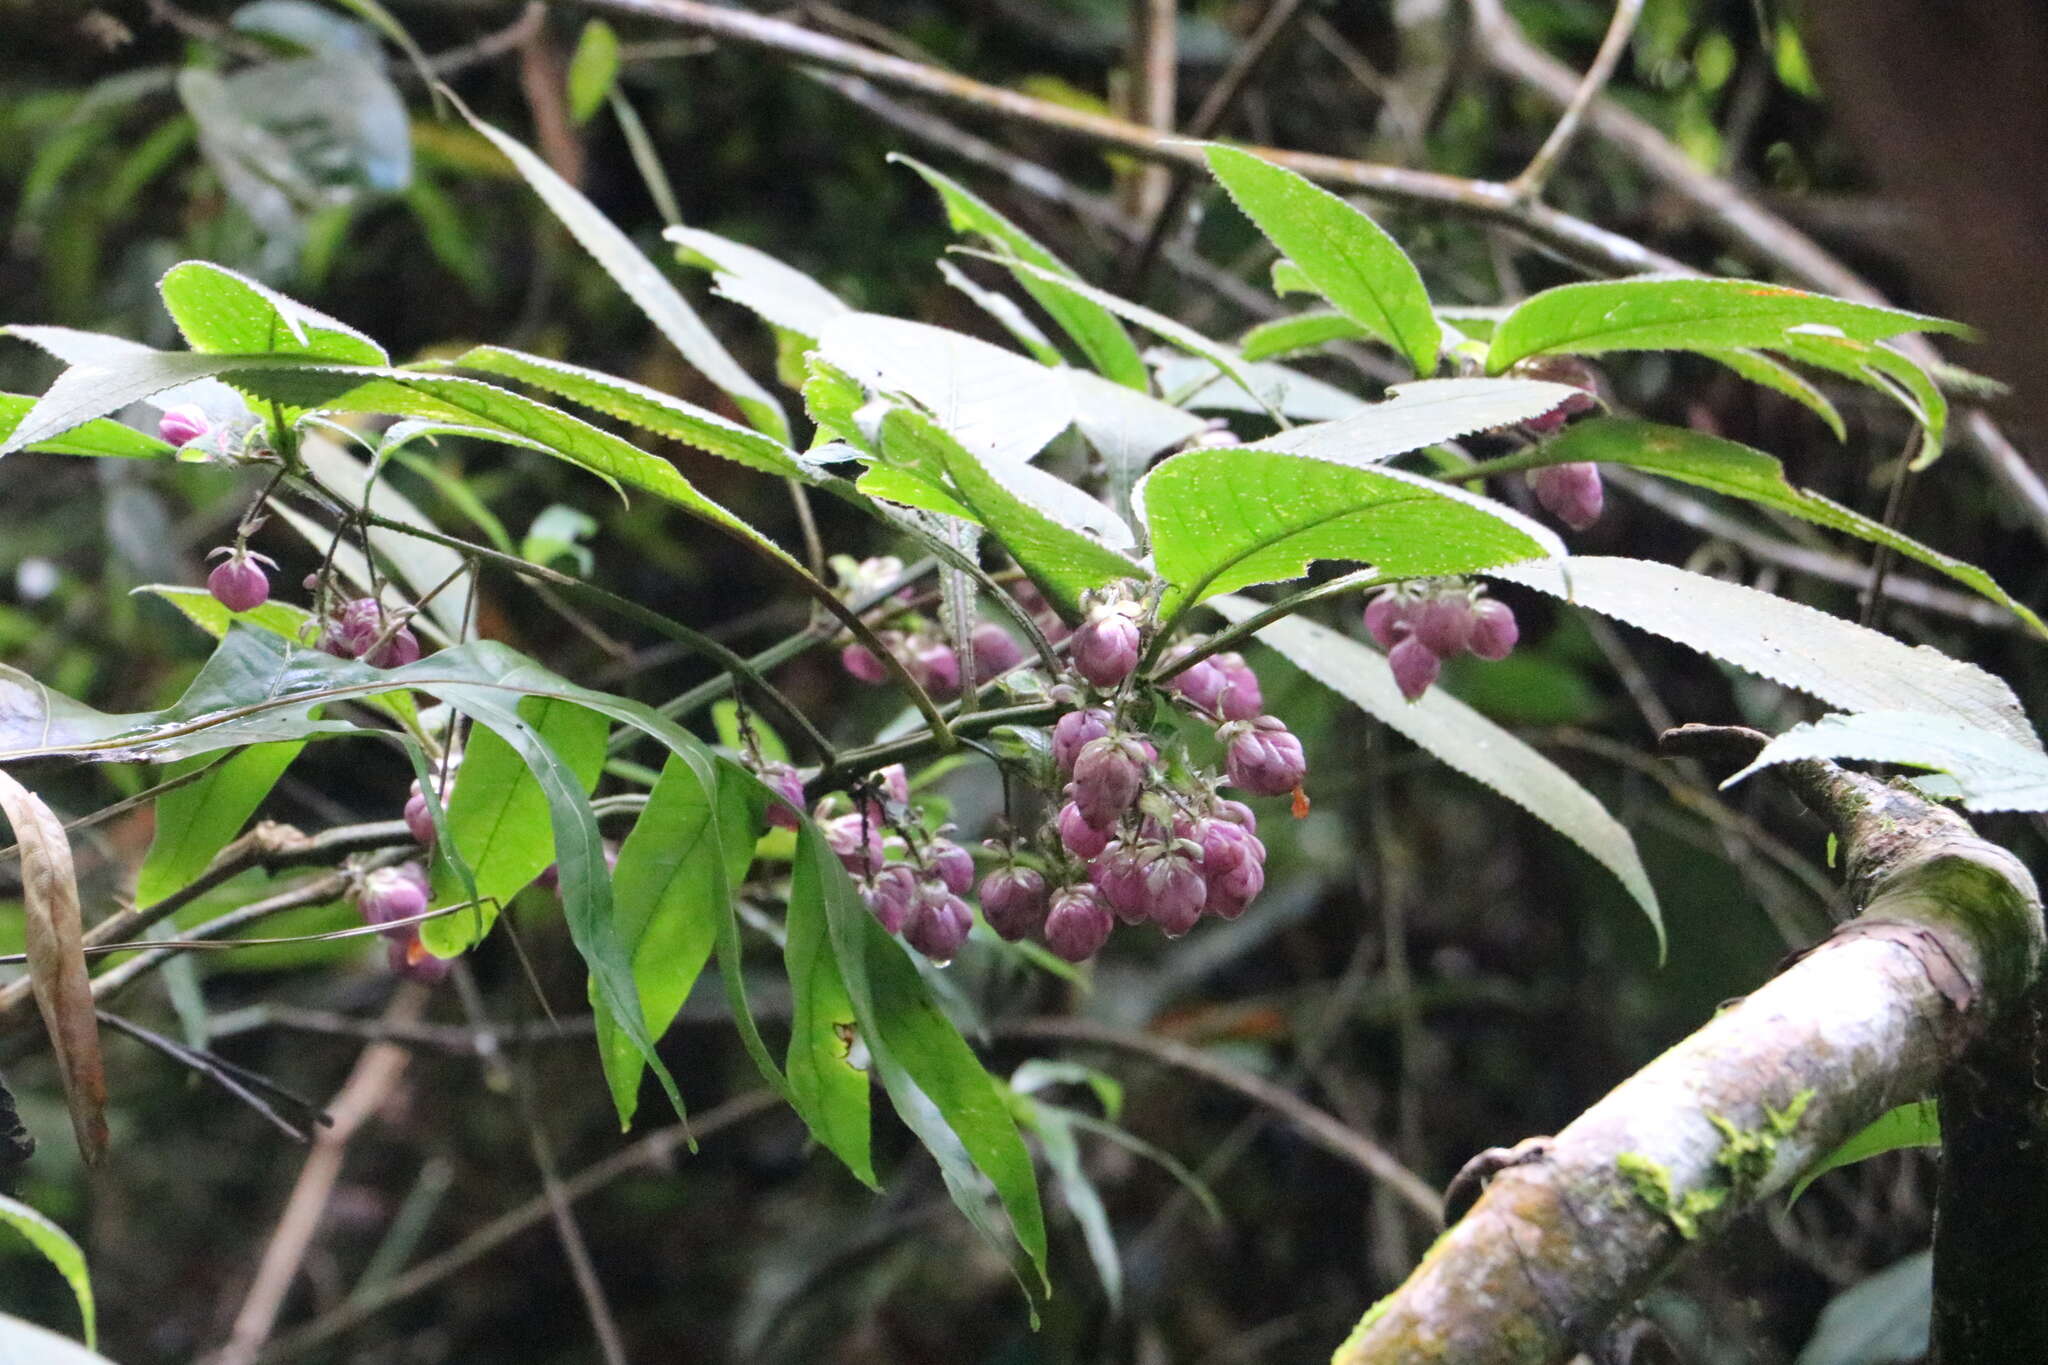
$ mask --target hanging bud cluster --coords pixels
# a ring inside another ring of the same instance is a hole
[[[410,861],[364,873],[356,889],[357,907],[367,924],[381,925],[408,920],[425,912],[430,902],[430,885],[422,864]],[[445,979],[452,967],[452,960],[435,956],[421,941],[418,923],[401,923],[383,931],[391,971],[431,985]]]
[[[1520,638],[1513,611],[1503,602],[1485,595],[1484,586],[1453,578],[1421,581],[1389,588],[1367,603],[1363,621],[1374,640],[1386,650],[1396,684],[1408,702],[1417,701],[1439,677],[1443,661],[1467,650],[1481,659],[1495,662],[1508,656]]]
[[[336,605],[323,623],[317,646],[324,652],[341,658],[356,659],[379,668],[400,667],[421,658],[421,647],[404,616],[367,597],[346,600]]]
[[[948,639],[936,620],[907,604],[877,624],[875,638],[920,686],[935,699],[949,700],[959,695],[964,684],[961,654]],[[985,683],[1012,670],[1027,657],[1027,650],[1002,626],[985,620],[971,627],[974,685]],[[865,597],[900,576],[904,567],[899,559],[887,555],[855,563],[844,559],[837,560],[843,594],[850,599]],[[857,641],[844,645],[840,657],[844,670],[861,682],[881,686],[890,676],[884,661],[867,645]],[[907,603],[916,601],[914,591],[906,589],[895,599]]]
[[[1605,404],[1605,380],[1596,368],[1579,357],[1558,355],[1528,357],[1511,368],[1512,376],[1569,385],[1581,390],[1550,411],[1523,423],[1538,439],[1553,435],[1575,417],[1598,409]],[[1573,530],[1585,530],[1598,520],[1604,507],[1604,488],[1597,463],[1575,462],[1529,470],[1527,477],[1539,504]]]
[[[832,795],[819,802],[812,813],[826,842],[860,886],[864,902],[882,926],[940,965],[950,961],[965,942],[973,925],[973,913],[965,898],[975,883],[975,862],[968,850],[950,838],[951,826],[929,827],[922,813],[910,803],[907,776],[900,764],[877,772],[868,788],[857,796]],[[759,765],[764,779],[784,791],[770,769],[783,765]],[[794,782],[795,795],[802,797],[801,781]]]

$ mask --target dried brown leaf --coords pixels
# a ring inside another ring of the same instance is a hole
[[[12,827],[20,851],[24,907],[24,942],[33,992],[56,1056],[77,1141],[85,1162],[96,1165],[107,1149],[109,1136],[105,1115],[107,1092],[92,991],[83,951],[80,905],[70,845],[62,824],[44,802],[4,772],[0,772],[0,809]]]

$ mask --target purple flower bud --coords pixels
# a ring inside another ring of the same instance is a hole
[[[1264,886],[1263,856],[1256,858],[1248,858],[1229,870],[1208,880],[1208,896],[1204,908],[1205,912],[1231,921],[1240,916]]]
[[[943,839],[934,839],[927,850],[927,864],[949,890],[957,895],[964,895],[974,884],[974,861],[969,851],[957,843]]]
[[[905,864],[892,864],[881,869],[861,891],[864,903],[886,931],[892,934],[901,932],[909,918],[918,893],[919,884],[914,870]]]
[[[1237,824],[1250,833],[1256,833],[1258,822],[1255,812],[1245,803],[1232,799],[1217,799],[1216,804],[1216,813],[1219,818]]]
[[[427,908],[429,897],[423,874],[414,863],[411,872],[403,871],[403,866],[378,868],[365,875],[358,893],[358,908],[367,924],[381,925],[419,915]],[[409,927],[388,931],[388,936],[398,939],[406,937]]]
[[[858,681],[872,685],[878,685],[884,682],[889,674],[878,656],[865,645],[856,643],[846,646],[841,652],[840,659],[844,670]]]
[[[1599,519],[1604,505],[1603,485],[1597,464],[1585,461],[1548,466],[1532,471],[1531,478],[1538,502],[1571,529],[1583,531]]]
[[[1141,649],[1141,635],[1135,606],[1125,601],[1096,607],[1073,635],[1069,655],[1076,670],[1098,689],[1114,687],[1130,675],[1138,663]]]
[[[1128,924],[1140,923],[1149,917],[1150,902],[1145,877],[1145,865],[1137,849],[1121,840],[1113,841],[1088,867],[1088,879],[1105,905]]]
[[[1107,941],[1115,925],[1111,913],[1091,887],[1079,885],[1064,888],[1054,896],[1044,926],[1045,943],[1053,953],[1067,961],[1077,963],[1092,957]]]
[[[893,806],[900,808],[908,805],[910,795],[906,769],[902,763],[887,765],[873,774],[874,780],[881,790],[885,799]]]
[[[1453,657],[1467,648],[1472,628],[1471,602],[1462,589],[1454,589],[1430,597],[1421,604],[1414,616],[1414,638],[1441,658]]]
[[[1299,740],[1275,717],[1261,716],[1249,721],[1231,722],[1218,730],[1226,745],[1226,770],[1231,784],[1257,796],[1276,796],[1288,793],[1300,784],[1306,775],[1306,760]]]
[[[435,841],[437,833],[425,796],[419,792],[416,783],[403,808],[403,819],[416,842],[425,847],[431,847]]]
[[[1227,686],[1227,679],[1212,659],[1205,659],[1170,677],[1166,683],[1167,689],[1185,698],[1202,711],[1214,714],[1218,713],[1220,697]]]
[[[794,767],[786,763],[769,760],[761,765],[758,775],[771,792],[782,798],[781,802],[770,799],[765,816],[771,826],[794,830],[799,827],[804,795],[802,779]]]
[[[227,552],[224,547],[215,554],[228,553],[228,557],[210,572],[207,582],[209,591],[220,604],[235,612],[246,612],[262,605],[269,597],[269,579],[263,570],[247,552]]]
[[[374,667],[385,668],[401,667],[417,661],[421,656],[421,647],[417,638],[409,627],[401,626],[383,643],[374,646],[362,656],[362,661]]]
[[[163,440],[177,446],[182,446],[208,434],[212,429],[212,424],[204,411],[198,405],[178,405],[164,411],[159,418],[159,434]]]
[[[1396,644],[1387,655],[1397,686],[1406,700],[1412,703],[1420,698],[1437,679],[1441,671],[1441,658],[1418,638],[1411,637]]]
[[[1581,393],[1568,396],[1555,408],[1524,423],[1530,430],[1540,435],[1546,435],[1563,427],[1570,417],[1597,407],[1605,387],[1601,374],[1592,364],[1578,357],[1563,355],[1544,355],[1530,357],[1514,365],[1510,372],[1516,377],[1570,385],[1580,388]]]
[[[1251,720],[1263,711],[1262,691],[1256,674],[1240,654],[1228,652],[1215,655],[1210,661],[1224,678],[1225,686],[1218,700],[1218,708],[1226,720]]]
[[[1007,631],[992,622],[984,622],[975,626],[971,634],[974,653],[976,681],[981,684],[1006,673],[1025,660],[1027,651]]]
[[[1364,623],[1372,638],[1384,649],[1390,649],[1413,628],[1414,602],[1397,589],[1389,589],[1372,598],[1364,610]]]
[[[1505,602],[1492,598],[1482,598],[1473,606],[1473,620],[1469,648],[1477,657],[1491,661],[1503,659],[1514,649],[1519,637],[1518,625],[1512,610]]]
[[[991,871],[980,883],[979,897],[984,917],[998,935],[1008,941],[1022,940],[1044,924],[1048,906],[1047,886],[1042,875],[1030,867],[1012,866]]]
[[[1144,894],[1149,918],[1170,938],[1182,937],[1198,922],[1208,897],[1207,885],[1194,860],[1179,848],[1170,848],[1149,861],[1143,871]]]
[[[1264,846],[1251,831],[1225,818],[1207,818],[1196,821],[1189,835],[1202,851],[1201,872],[1205,878],[1214,879],[1234,870],[1247,860],[1263,862],[1265,854]]]
[[[392,973],[426,984],[436,984],[445,979],[453,969],[453,959],[440,958],[426,948],[415,930],[404,941],[393,941],[387,945],[387,961]]]
[[[1088,821],[1074,802],[1070,799],[1060,810],[1056,819],[1056,825],[1063,846],[1076,857],[1085,860],[1099,856],[1112,838],[1110,828],[1099,828]]]
[[[1111,714],[1099,707],[1065,713],[1059,717],[1053,728],[1051,745],[1053,756],[1062,774],[1071,774],[1077,756],[1085,745],[1108,734],[1111,727]]]
[[[358,658],[375,667],[396,667],[413,662],[420,657],[420,644],[408,627],[401,626],[387,639],[382,639],[392,623],[392,616],[373,598],[357,598],[343,603],[336,608],[324,626],[319,646],[324,652],[343,658]]]
[[[912,639],[906,666],[915,680],[935,698],[945,700],[958,695],[961,685],[960,658],[951,646],[941,641],[919,636]]]
[[[871,874],[881,868],[885,859],[881,824],[863,812],[855,812],[823,821],[821,831],[828,846],[853,875]]]
[[[904,940],[939,966],[950,962],[967,939],[972,927],[972,913],[966,903],[939,883],[927,882],[921,886],[902,931]]]
[[[1074,802],[1085,819],[1099,828],[1109,828],[1136,799],[1144,778],[1143,752],[1127,738],[1106,736],[1084,744],[1074,761],[1072,789]]]

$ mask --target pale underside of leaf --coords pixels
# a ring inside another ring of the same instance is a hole
[[[1833,714],[1795,727],[1773,738],[1754,761],[1722,783],[1728,786],[1772,765],[1804,759],[1843,759],[1899,765],[1945,772],[1957,781],[1966,808],[1980,812],[2048,810],[2048,754],[1948,716],[1906,711]]]

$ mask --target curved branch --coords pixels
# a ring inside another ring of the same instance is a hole
[[[1818,761],[1777,769],[1841,838],[1861,915],[1610,1093],[1554,1139],[1533,1141],[1490,1163],[1497,1173],[1476,1206],[1440,1240],[1402,1287],[1368,1312],[1334,1357],[1335,1365],[1365,1365],[1441,1358],[1467,1365],[1555,1365],[1592,1346],[1610,1320],[1650,1287],[1691,1241],[1712,1237],[1891,1107],[1929,1093],[1995,1018],[2030,989],[2043,943],[2042,911],[2032,877],[2011,854],[1976,837],[1961,819],[1910,792]],[[1764,737],[1753,732],[1690,726],[1667,735],[1668,746],[1695,754],[1757,751]]]

